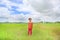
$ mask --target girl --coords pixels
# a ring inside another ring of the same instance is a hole
[[[32,30],[33,24],[31,20],[33,19],[29,18],[28,21],[29,19],[28,26],[28,35],[32,35]]]

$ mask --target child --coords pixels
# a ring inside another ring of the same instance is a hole
[[[33,19],[29,18],[28,21],[29,19],[28,26],[28,35],[32,35],[32,30],[33,24],[31,20]]]

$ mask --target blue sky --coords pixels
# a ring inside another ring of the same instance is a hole
[[[6,22],[4,21],[13,22],[19,22],[25,20],[26,20],[25,17],[25,15],[30,14],[30,13],[29,9],[25,10],[23,10],[27,8],[29,6],[27,5],[22,1],[24,0],[1,0],[0,3],[0,9],[1,7],[0,11],[0,15],[1,13],[0,18],[0,22]],[[26,7],[26,8],[24,7],[25,5]],[[20,6],[19,7],[19,5],[20,5]],[[18,11],[18,9],[19,9],[19,10]],[[2,10],[2,11],[1,12],[1,10]],[[4,11],[5,10],[7,11]],[[7,16],[7,17],[6,18],[6,16]]]
[[[23,4],[23,0],[9,0],[9,1],[19,4]]]
[[[58,0],[48,0],[50,1],[46,0],[0,0],[0,22],[28,22],[28,18],[30,17],[34,20],[31,21],[35,22],[44,21],[42,22],[47,21],[51,22],[60,21],[60,1]]]

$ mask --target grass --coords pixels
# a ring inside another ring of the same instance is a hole
[[[28,30],[27,31],[28,25],[27,24],[23,24],[15,23],[0,23],[0,40],[56,40],[57,36],[56,38],[57,34],[53,31],[57,31],[54,29],[58,29],[59,28],[60,30],[60,23],[43,23],[45,24],[41,23],[37,23],[33,24],[33,32],[32,36],[28,36],[27,32]],[[60,32],[59,30],[58,34]]]

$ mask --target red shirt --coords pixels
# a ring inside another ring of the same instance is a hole
[[[32,22],[28,22],[28,29],[32,29],[33,23]]]

